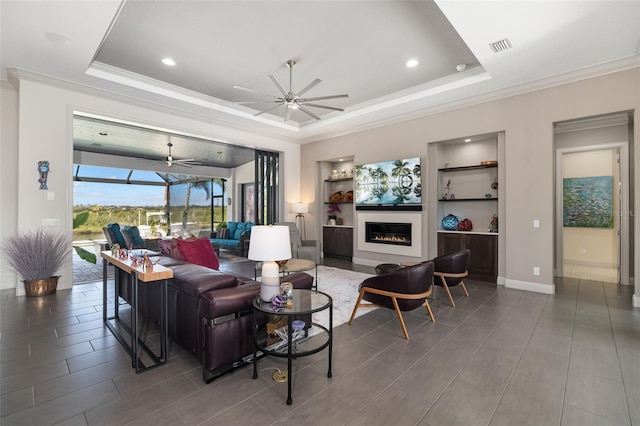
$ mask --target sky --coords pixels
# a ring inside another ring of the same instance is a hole
[[[74,205],[157,206],[164,206],[164,186],[159,186],[124,184],[101,183],[78,181],[74,181],[73,194]],[[100,178],[126,179],[130,170],[88,166],[82,165],[80,169],[79,177],[88,176]],[[204,190],[197,188],[191,190],[190,205],[209,205],[210,201],[206,200],[206,194]],[[172,190],[172,205],[184,204],[186,185],[180,185]],[[152,172],[135,171],[130,178],[134,180],[151,180],[162,183],[162,179]],[[76,170],[74,165],[74,175]]]

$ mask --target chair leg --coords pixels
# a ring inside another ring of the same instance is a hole
[[[397,315],[406,340],[409,340],[409,338],[407,330],[400,310],[397,301],[396,297],[392,297],[392,299],[395,309]]]
[[[446,282],[445,278],[441,276],[441,278],[440,276],[444,288],[450,300],[452,307],[455,307],[455,303],[453,299],[449,289]]]
[[[466,287],[464,283],[464,281],[461,281],[460,283],[463,289],[466,296],[469,297],[469,295],[467,291]]]
[[[429,315],[432,322],[435,322],[435,319],[429,304],[428,299],[425,299],[425,305]]]
[[[360,303],[364,294],[364,287],[360,292],[356,302],[349,321],[348,324],[351,325],[352,321],[353,320],[358,309],[360,305]]]

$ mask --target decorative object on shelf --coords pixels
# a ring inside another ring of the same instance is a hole
[[[353,202],[353,191],[351,190],[345,192],[342,199],[343,202]]]
[[[336,170],[332,170],[331,174],[329,178],[329,179],[334,180],[338,179],[339,177],[338,171]]]
[[[328,220],[328,225],[333,226],[335,226],[337,224],[336,219],[330,218]]]
[[[492,194],[488,193],[486,193],[485,196],[485,198],[491,198],[493,197]]]
[[[48,188],[47,183],[48,173],[50,169],[49,165],[49,161],[43,160],[45,161],[38,161],[38,167],[39,177],[38,181],[40,184],[39,190],[47,190]]]
[[[306,239],[306,234],[304,214],[308,212],[308,203],[296,203],[291,206],[291,212],[296,213],[295,220],[296,225],[300,234],[301,239],[304,240]]]
[[[461,221],[457,224],[456,230],[461,231],[472,231],[473,227],[472,221],[467,218],[466,218]]]
[[[343,198],[344,195],[342,191],[337,191],[330,195],[329,200],[330,203],[335,203],[340,202],[344,199]]]
[[[351,168],[349,173],[349,177],[351,177],[351,179],[354,175],[354,168]]]
[[[291,248],[289,226],[259,225],[252,227],[251,232],[248,256],[249,260],[262,261],[261,280],[261,287],[260,296],[262,300],[269,302],[280,293],[279,271],[279,267],[275,260],[287,259],[291,259]]]
[[[341,213],[341,210],[337,204],[333,203],[330,203],[327,212],[330,226],[331,225],[336,225],[337,213]]]
[[[492,182],[490,186],[491,186],[492,189],[497,190],[498,188],[498,178],[496,177],[493,182]]]
[[[343,219],[341,218],[336,218],[336,225],[343,225]]]
[[[445,200],[449,199],[450,197],[450,191],[451,179],[449,179],[445,187],[445,190],[442,199]]]
[[[63,267],[68,260],[71,253],[71,242],[63,232],[48,232],[41,229],[31,232],[20,232],[3,240],[0,254],[17,273],[22,277],[26,294],[28,297],[49,295],[56,292],[59,276],[53,275]]]
[[[346,180],[347,176],[347,172],[346,169],[341,169],[340,176],[340,178],[345,178]]]
[[[452,163],[445,163],[444,166],[444,168],[450,168],[452,165]]]
[[[490,225],[488,231],[491,232],[498,232],[498,218],[497,214],[494,214],[490,223]]]
[[[459,218],[452,214],[449,214],[442,219],[442,228],[446,230],[456,230],[458,225],[460,221]]]
[[[484,161],[480,162],[480,165],[497,165],[498,163],[498,161],[494,160],[486,160],[488,161]]]

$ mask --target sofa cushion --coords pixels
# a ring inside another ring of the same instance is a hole
[[[212,247],[210,240],[207,238],[199,238],[201,239],[189,240],[177,240],[177,245],[183,259],[188,262],[217,270],[219,269],[219,261]]]
[[[178,246],[177,244],[178,240],[182,240],[182,237],[177,237],[179,238],[175,238],[171,239],[171,249],[170,256],[177,259],[183,259]]]
[[[223,288],[238,287],[238,280],[235,276],[219,271],[214,270],[190,263],[183,263],[170,266],[174,273],[174,276],[169,285],[197,299],[201,295],[205,292],[212,290],[218,290]]]

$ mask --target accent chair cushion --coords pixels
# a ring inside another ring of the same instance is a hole
[[[120,226],[118,223],[111,223],[107,225],[107,227],[110,231],[110,235],[112,235],[113,242],[119,244],[122,248],[126,248],[127,247],[125,239],[121,231]]]
[[[141,237],[139,229],[137,226],[129,226],[128,229],[130,235],[133,242],[134,246],[144,246],[145,242],[143,238]]]
[[[199,238],[201,239],[187,240],[178,239],[176,243],[182,257],[186,262],[203,266],[217,270],[219,269],[219,261],[208,238]]]

